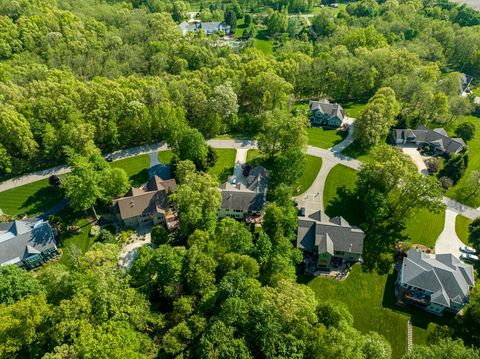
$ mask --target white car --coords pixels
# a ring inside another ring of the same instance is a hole
[[[480,261],[480,258],[477,256],[472,254],[466,253],[462,253],[460,257],[462,260],[470,262],[476,262]]]
[[[472,254],[477,254],[477,252],[474,248],[466,246],[467,245],[462,245],[464,246],[460,246],[460,248],[459,248],[461,252]]]

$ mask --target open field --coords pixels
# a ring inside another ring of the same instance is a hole
[[[62,197],[60,193],[54,191],[48,182],[48,179],[42,180],[20,186],[6,191],[0,192],[0,209],[7,214],[11,215],[26,214],[29,216],[33,216],[39,214],[52,207],[62,199]]]
[[[412,244],[421,244],[431,248],[434,248],[436,240],[443,230],[445,223],[445,212],[435,213],[429,211],[425,209],[421,209],[412,213],[406,220],[406,228],[403,232],[403,234],[408,235],[410,239],[408,242]]]
[[[456,222],[455,227],[456,233],[462,242],[467,245],[471,245],[469,242],[469,226],[472,222],[472,220],[468,218],[461,215],[456,216]]]
[[[328,149],[332,147],[338,143],[341,142],[344,137],[344,133],[340,132],[335,129],[325,129],[321,127],[312,127],[307,129],[308,141],[308,145]]]
[[[303,173],[299,180],[299,191],[295,195],[299,195],[305,192],[312,184],[317,176],[317,175],[320,170],[322,163],[322,158],[309,155],[305,155],[305,168]]]
[[[125,170],[133,185],[138,186],[148,181],[149,173],[149,156],[145,154],[120,160],[112,162],[110,166],[121,168]]]
[[[228,177],[233,174],[235,162],[236,153],[236,149],[216,149],[214,150],[218,157],[215,165],[208,169],[208,173],[218,178],[221,183],[227,181]]]

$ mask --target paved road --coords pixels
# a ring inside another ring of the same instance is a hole
[[[456,232],[455,228],[456,218],[459,214],[447,208],[445,216],[445,225],[443,230],[439,236],[435,244],[435,254],[452,254],[458,258],[459,258],[461,253],[459,249],[461,245],[463,245]]]
[[[454,2],[462,4],[465,4],[477,10],[480,10],[480,0],[451,0]]]

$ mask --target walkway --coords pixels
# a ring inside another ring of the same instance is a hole
[[[413,329],[412,324],[410,319],[408,320],[407,329],[407,341],[408,339],[407,346],[407,350],[410,351],[412,350],[413,346]]]
[[[349,130],[346,138],[342,141],[336,145],[331,148],[331,151],[335,153],[339,153],[343,151],[343,150],[354,142],[354,135],[353,137],[355,122],[354,124],[355,119],[354,118],[346,117],[345,122],[349,123]]]
[[[236,179],[238,181],[246,180],[246,176],[243,176],[243,171],[242,166],[246,163],[247,159],[247,155],[248,149],[242,148],[236,150],[236,154],[234,171],[233,175]]]
[[[119,265],[118,265],[120,269],[129,269],[133,264],[138,254],[137,249],[147,244],[151,243],[151,234],[150,229],[145,231],[142,235],[141,239],[134,240],[133,242],[123,247],[119,255]]]
[[[435,254],[452,254],[459,259],[461,253],[459,249],[463,244],[459,238],[456,232],[455,225],[456,221],[457,213],[447,208],[445,218],[445,225],[443,230],[439,236],[435,244]]]

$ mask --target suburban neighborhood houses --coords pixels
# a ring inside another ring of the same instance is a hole
[[[470,291],[475,285],[473,266],[464,264],[457,258],[450,254],[428,254],[414,249],[410,249],[404,258],[398,273],[398,278],[396,286],[397,302],[399,305],[412,304],[420,307],[427,311],[436,315],[443,315],[444,312],[449,312],[458,313],[469,301]]]
[[[29,270],[34,269],[52,260],[60,254],[57,248],[54,231],[48,222],[34,217],[34,219],[15,220],[14,222],[0,223],[0,266],[14,264]]]

